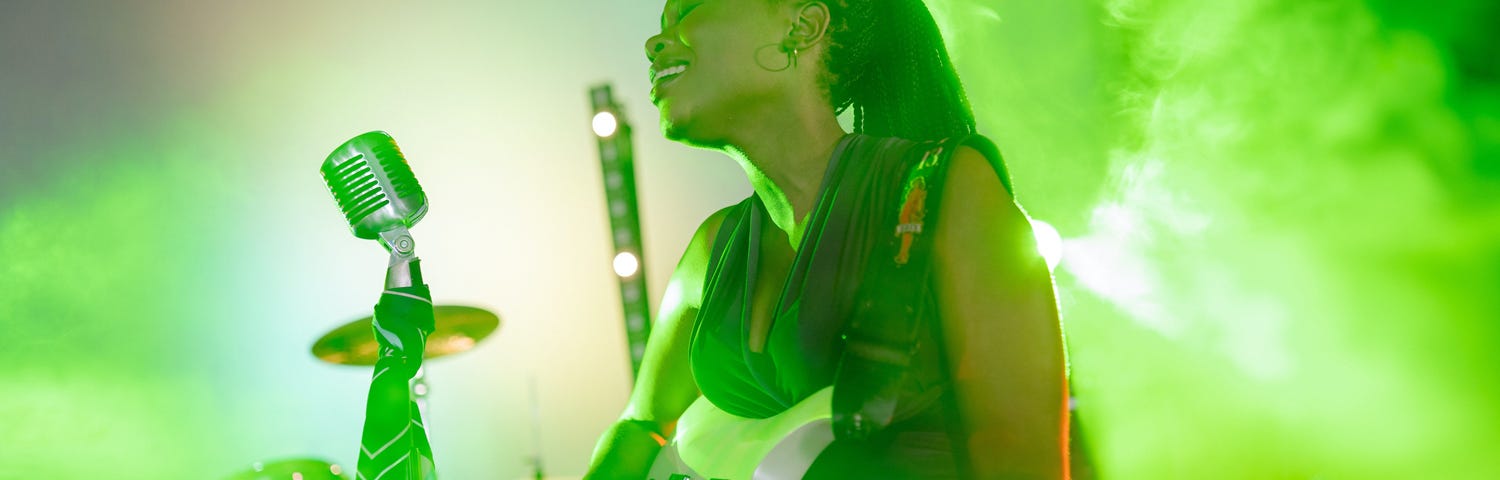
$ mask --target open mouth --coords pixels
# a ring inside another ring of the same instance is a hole
[[[652,75],[651,82],[653,86],[650,96],[653,104],[660,100],[662,89],[671,84],[685,72],[688,64],[679,64],[656,71],[651,71]]]
[[[680,64],[654,72],[654,75],[651,81],[653,85],[659,86],[664,82],[681,74],[686,70],[687,66],[686,64]]]

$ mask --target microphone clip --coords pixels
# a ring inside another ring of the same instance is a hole
[[[386,288],[408,287],[422,283],[419,266],[419,260],[415,255],[415,244],[407,228],[402,226],[378,233],[379,242],[390,254],[386,278]]]
[[[403,226],[398,226],[389,230],[379,232],[378,236],[379,242],[392,256],[393,265],[398,259],[410,259],[414,254],[415,244],[407,228]]]

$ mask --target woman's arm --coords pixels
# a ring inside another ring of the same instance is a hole
[[[599,438],[586,479],[644,479],[661,445],[657,435],[668,436],[679,417],[700,394],[691,373],[688,348],[694,320],[702,299],[703,283],[715,235],[730,208],[725,208],[708,217],[697,230],[668,282],[632,393],[620,420]]]
[[[934,280],[962,419],[971,436],[968,447],[971,467],[978,478],[1057,479],[1066,475],[1067,399],[1063,342],[1051,274],[1037,250],[1028,219],[1005,190],[990,163],[976,150],[961,146],[950,163],[934,247]]]

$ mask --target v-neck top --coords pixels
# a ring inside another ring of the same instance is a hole
[[[922,142],[849,134],[839,141],[831,157],[804,234],[772,311],[763,347],[758,353],[749,347],[751,297],[757,281],[761,235],[768,215],[760,198],[753,194],[730,210],[716,236],[704,285],[704,296],[694,326],[690,348],[691,369],[702,394],[718,408],[744,418],[765,418],[776,415],[832,383],[843,348],[841,339],[870,250],[883,232],[891,232],[897,220],[895,208],[907,170],[923,153],[938,148],[952,149],[954,143]],[[936,405],[944,380],[930,332],[924,332],[912,367],[905,404],[898,406],[898,417]],[[1008,189],[1009,183],[989,141],[976,135],[960,140],[985,149]],[[937,308],[929,287],[926,297],[929,323],[937,321]]]
[[[797,331],[785,325],[797,323],[796,313],[802,298],[802,284],[806,278],[807,262],[813,254],[808,246],[816,243],[827,217],[830,198],[829,180],[842,177],[843,158],[855,136],[851,133],[839,141],[825,171],[815,206],[785,281],[776,283],[781,286],[774,309],[766,313],[770,320],[763,347],[758,353],[750,348],[752,295],[759,276],[760,244],[767,215],[765,204],[754,193],[735,207],[723,223],[717,236],[704,291],[704,301],[695,324],[691,353],[694,376],[701,389],[707,385],[709,399],[726,412],[749,418],[767,418],[784,410],[818,389],[804,388],[820,383],[825,386],[832,380],[808,377],[829,368],[806,369],[792,365],[778,370],[778,361],[796,363],[809,362],[818,367],[834,358],[788,358],[805,356],[784,351],[786,346],[811,347],[803,344],[809,341],[820,345],[833,342],[834,338],[823,338],[827,332],[812,332],[811,338],[786,338]],[[808,348],[809,353],[825,348]]]

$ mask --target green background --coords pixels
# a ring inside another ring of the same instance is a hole
[[[642,43],[656,28],[660,4],[640,1],[456,2],[106,2],[17,0],[0,4],[0,478],[218,478],[261,460],[309,456],[349,463],[356,452],[368,370],[320,364],[307,351],[321,333],[367,313],[378,296],[385,253],[351,236],[314,170],[331,149],[355,134],[379,128],[396,136],[431,198],[431,212],[413,232],[437,301],[492,308],[504,318],[500,332],[469,353],[431,363],[433,444],[445,478],[521,478],[538,450],[549,473],[581,475],[596,435],[617,415],[628,390],[628,371],[586,89],[612,81],[636,129],[641,205],[653,299],[699,219],[749,193],[733,162],[661,140],[647,95]],[[1062,232],[1064,257],[1056,273],[1081,420],[1103,479],[1388,479],[1500,477],[1500,201],[1500,4],[1481,1],[1104,0],[1052,2],[932,0],[981,124],[1007,156],[1022,205]]]

